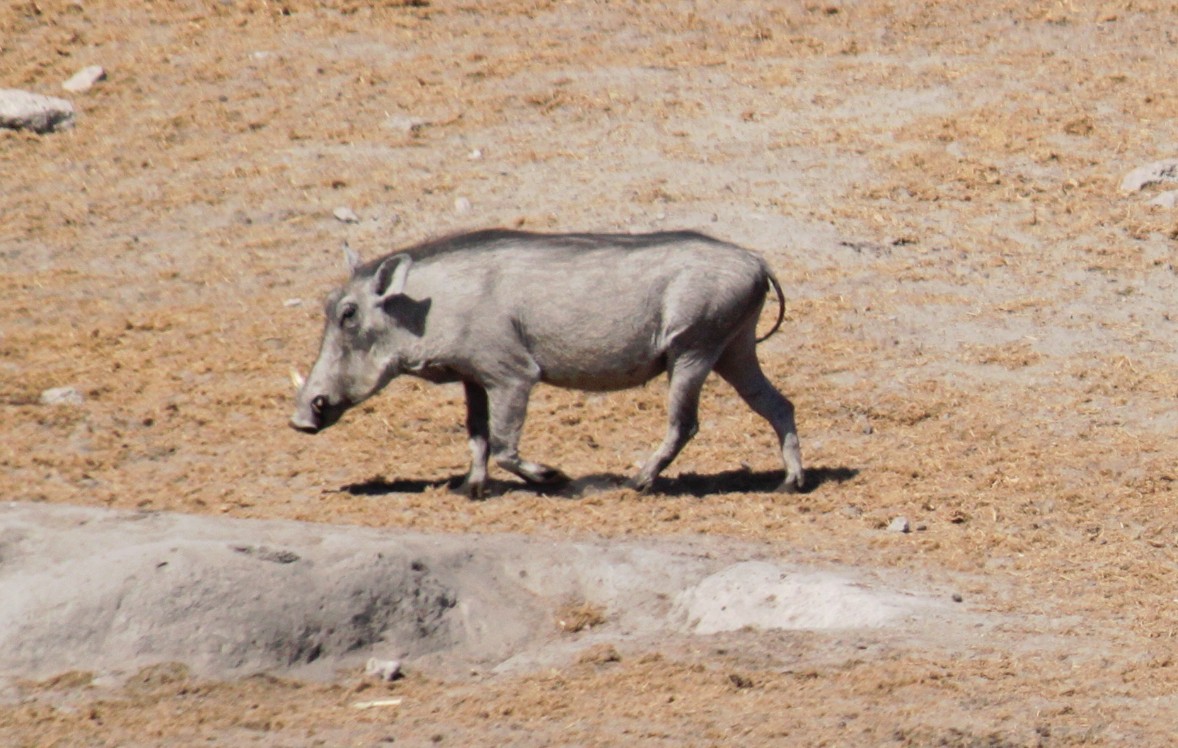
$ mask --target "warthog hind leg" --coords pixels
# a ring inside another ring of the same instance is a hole
[[[756,357],[754,333],[751,328],[737,336],[723,352],[714,370],[730,383],[751,409],[769,422],[776,432],[780,451],[785,467],[785,477],[777,490],[790,493],[800,491],[804,485],[804,474],[792,403],[773,386],[765,376]]]
[[[657,476],[672,462],[682,449],[698,431],[698,407],[701,388],[711,368],[712,361],[703,356],[689,353],[678,357],[668,363],[669,388],[668,397],[668,426],[664,440],[630,482],[631,487],[640,491],[648,491]]]

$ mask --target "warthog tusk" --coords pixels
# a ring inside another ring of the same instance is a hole
[[[305,378],[296,370],[292,368],[290,371],[291,380],[296,390],[301,390],[305,384]]]

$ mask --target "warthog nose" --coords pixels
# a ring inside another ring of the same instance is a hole
[[[324,412],[330,406],[325,396],[317,396],[309,402],[307,408],[299,408],[294,416],[290,421],[290,426],[300,432],[312,434],[318,433],[324,426]]]
[[[321,429],[318,414],[313,412],[310,418],[305,417],[301,414],[297,414],[289,421],[289,425],[294,429],[300,432],[308,434],[317,434]]]

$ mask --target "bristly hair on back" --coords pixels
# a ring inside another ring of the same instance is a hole
[[[450,234],[397,250],[365,263],[356,271],[358,276],[372,276],[383,260],[396,254],[408,253],[415,262],[450,253],[477,250],[490,250],[505,242],[547,244],[567,248],[580,248],[589,249],[606,245],[629,249],[642,249],[670,243],[694,241],[718,243],[717,239],[697,231],[683,230],[636,234],[610,233],[542,233],[500,228],[492,228],[470,232]]]

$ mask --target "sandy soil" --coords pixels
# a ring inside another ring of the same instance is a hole
[[[0,85],[52,94],[80,67],[102,64],[109,78],[76,97],[77,128],[46,136],[0,131],[0,498],[15,501],[446,533],[518,533],[551,542],[745,543],[761,559],[864,570],[961,596],[960,613],[989,621],[976,636],[942,637],[939,617],[888,633],[756,630],[609,644],[537,669],[457,675],[423,667],[387,686],[348,671],[326,682],[286,674],[212,678],[175,663],[150,666],[114,683],[86,665],[23,681],[0,707],[0,734],[13,745],[660,744],[1165,745],[1178,722],[1176,471],[1178,213],[1149,203],[1171,183],[1122,192],[1125,173],[1178,152],[1172,57],[1178,18],[1173,2],[782,3],[468,2],[19,0],[0,7]],[[499,473],[493,498],[473,503],[446,490],[467,463],[460,390],[404,380],[315,439],[288,430],[290,366],[308,367],[317,348],[321,296],[342,277],[341,240],[369,257],[426,237],[493,224],[543,230],[701,229],[766,253],[790,296],[786,329],[760,348],[767,372],[795,401],[813,490],[795,497],[765,493],[778,475],[769,432],[721,382],[706,388],[700,434],[647,497],[612,486],[660,439],[663,385],[603,397],[543,389],[534,398],[524,450],[584,480],[563,496],[536,495]],[[43,391],[73,386],[82,404],[43,405]],[[589,638],[616,625],[606,604],[600,626],[552,635]],[[355,702],[395,698],[399,705],[357,710]],[[895,516],[909,518],[912,533],[888,532]],[[357,224],[332,217],[339,206],[355,211]]]

